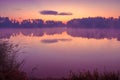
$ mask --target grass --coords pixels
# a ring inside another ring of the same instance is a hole
[[[77,73],[71,72],[70,73],[69,77],[57,78],[43,78],[45,79],[39,78],[33,78],[30,80],[120,80],[120,75],[119,71],[117,72],[103,72],[101,73],[96,70],[92,71],[94,72],[86,71]]]
[[[25,73],[22,71],[20,69],[21,64],[23,64],[23,61],[19,62],[17,62],[16,57],[17,57],[17,53],[20,51],[17,49],[18,45],[15,45],[11,44],[7,41],[1,41],[0,39],[0,80],[28,80],[25,78],[27,78]]]
[[[96,70],[95,70],[92,72],[89,71],[81,72],[78,74],[73,73],[71,72],[70,80],[120,80],[120,75],[119,71],[117,72],[103,72],[101,73]]]
[[[23,65],[23,61],[19,62],[17,62],[16,57],[17,53],[19,53],[19,50],[17,49],[17,45],[10,44],[9,42],[5,41],[0,41],[0,80],[120,80],[120,74],[119,70],[118,72],[104,72],[100,73],[99,71],[95,70],[93,72],[87,71],[77,73],[71,72],[70,73],[69,77],[57,78],[43,78],[45,79],[39,78],[32,78],[28,77],[26,73],[25,72],[20,70],[20,67],[22,63]]]

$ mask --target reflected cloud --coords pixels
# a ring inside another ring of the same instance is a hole
[[[73,38],[75,37],[79,37],[91,39],[105,39],[103,38],[112,39],[117,39],[117,41],[120,41],[120,30],[118,29],[88,29],[72,28],[66,28],[68,29],[62,28],[43,28],[37,29],[39,28],[32,29],[34,28],[28,29],[24,29],[25,28],[21,29],[13,29],[15,30],[11,29],[0,29],[0,39],[8,39],[12,36],[19,35],[20,33],[26,36],[31,36],[31,35],[35,37],[43,37],[45,33],[47,35],[51,35],[51,36],[56,34],[60,34],[59,35],[63,33],[64,32],[66,32],[67,35],[73,37]],[[60,41],[71,41],[71,39],[66,39],[66,37],[58,37],[61,39],[56,39],[56,38],[55,36],[53,41],[53,38],[51,41],[49,37],[47,40],[48,41],[42,41],[48,43],[52,42],[54,43]]]
[[[56,43],[60,41],[64,42],[67,41],[71,41],[73,39],[44,39],[40,41],[43,43]]]
[[[73,39],[59,39],[59,41],[71,41]]]
[[[59,41],[56,39],[45,39],[40,41],[43,43],[55,43]]]

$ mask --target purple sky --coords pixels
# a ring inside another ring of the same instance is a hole
[[[52,19],[53,20],[60,20],[65,21],[74,18],[90,17],[100,16],[105,17],[116,17],[120,16],[120,0],[0,0],[0,16],[7,16],[13,18],[20,18],[24,19],[31,18],[40,18],[46,20]],[[39,12],[43,11],[45,10],[54,11],[58,12],[58,14],[64,13],[65,14],[73,14],[71,15],[44,15]]]

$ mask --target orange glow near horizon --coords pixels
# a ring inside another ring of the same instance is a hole
[[[20,21],[26,19],[43,19],[44,21],[49,20],[59,21],[66,22],[72,19],[77,18],[95,17],[99,16],[107,18],[110,17],[118,18],[119,15],[120,17],[120,8],[119,10],[120,5],[119,4],[118,5],[119,1],[111,0],[107,1],[109,0],[83,0],[85,1],[79,0],[70,0],[68,3],[68,0],[60,0],[62,1],[56,0],[51,0],[51,2],[48,0],[42,0],[26,1],[28,0],[16,1],[13,0],[9,1],[1,1],[0,6],[1,4],[0,8],[1,12],[0,10],[0,16],[10,17],[10,18],[19,20]],[[51,10],[59,12],[69,12],[73,14],[74,15],[44,15],[40,14],[40,10],[41,11],[43,10]]]

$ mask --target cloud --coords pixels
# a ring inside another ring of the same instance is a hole
[[[68,12],[62,12],[57,15],[72,15],[72,13]]]
[[[46,15],[74,15],[72,13],[68,12],[61,12],[50,10],[44,10],[39,12],[41,13],[39,14]]]
[[[48,10],[44,10],[40,12],[42,15],[57,15],[59,13],[56,11]]]

